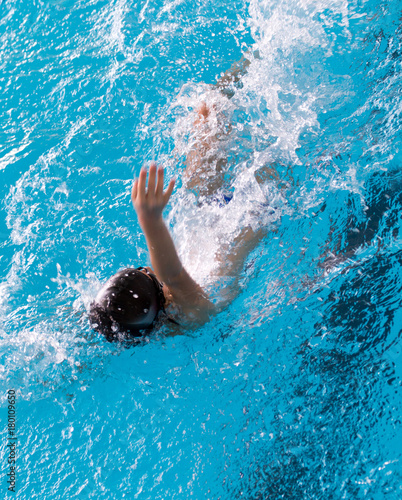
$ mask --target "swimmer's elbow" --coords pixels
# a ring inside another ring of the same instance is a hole
[[[203,300],[198,302],[197,304],[188,304],[184,311],[186,315],[190,322],[195,324],[201,326],[208,322],[215,313],[216,315],[216,310],[214,304],[204,297]]]
[[[179,274],[165,282],[168,286],[174,300],[182,309],[185,315],[189,317],[193,321],[198,323],[202,322],[203,323],[208,321],[210,317],[214,312],[214,306],[203,289],[194,281],[183,267]]]

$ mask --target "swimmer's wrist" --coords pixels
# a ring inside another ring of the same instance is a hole
[[[164,225],[164,223],[163,218],[161,214],[138,214],[138,217],[139,223],[141,227],[144,231],[154,228],[155,226],[159,226]]]

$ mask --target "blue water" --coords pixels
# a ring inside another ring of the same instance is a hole
[[[0,145],[1,207],[0,305],[2,413],[1,441],[1,491],[5,498],[32,499],[102,498],[107,499],[402,499],[401,368],[402,291],[401,188],[402,33],[399,1],[325,0],[178,1],[80,0],[4,0],[0,2]],[[214,295],[222,282],[215,279],[213,253],[219,245],[234,238],[239,227],[248,223],[267,228],[267,234],[250,253],[240,273],[239,294],[227,308],[202,327],[171,338],[163,328],[135,349],[109,344],[89,329],[86,311],[100,284],[121,267],[148,263],[147,249],[128,196],[132,180],[143,164],[155,159],[166,166],[168,177],[175,175],[179,181],[166,215],[183,261],[196,279]],[[193,111],[219,77],[247,51],[259,51],[223,112],[232,128],[221,146],[227,161],[228,188],[235,194],[228,206],[200,205],[180,185],[191,138]],[[7,493],[7,426],[6,390],[17,392],[17,494]]]

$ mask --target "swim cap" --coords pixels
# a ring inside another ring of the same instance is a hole
[[[164,311],[165,300],[161,284],[153,274],[141,272],[141,268],[134,269],[128,268],[120,271],[109,279],[101,289],[90,307],[90,321],[93,328],[106,336],[107,340],[116,340],[120,334],[138,337],[151,328],[160,311]]]

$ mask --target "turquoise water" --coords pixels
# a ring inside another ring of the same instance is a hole
[[[401,89],[402,36],[399,1],[262,0],[249,2],[197,1],[52,0],[27,2],[4,0],[0,4],[0,117],[1,235],[0,277],[2,422],[1,431],[1,489],[6,498],[33,499],[99,498],[190,499],[402,499],[401,472],[401,277],[402,273],[401,210]],[[234,237],[239,226],[249,223],[269,228],[267,236],[252,250],[240,274],[240,293],[228,307],[203,327],[169,338],[163,328],[142,345],[129,349],[107,343],[89,328],[86,310],[100,283],[123,266],[147,264],[147,249],[129,199],[130,183],[143,164],[156,158],[179,182],[166,215],[183,261],[200,283],[215,294],[213,253],[218,245]],[[181,175],[191,139],[192,113],[216,79],[246,52],[259,50],[231,101],[220,98],[232,132],[222,143],[233,201],[225,207],[201,205],[181,187]],[[17,445],[16,494],[7,493],[7,393],[8,389],[16,389]],[[274,168],[278,176],[267,174],[266,167]]]

